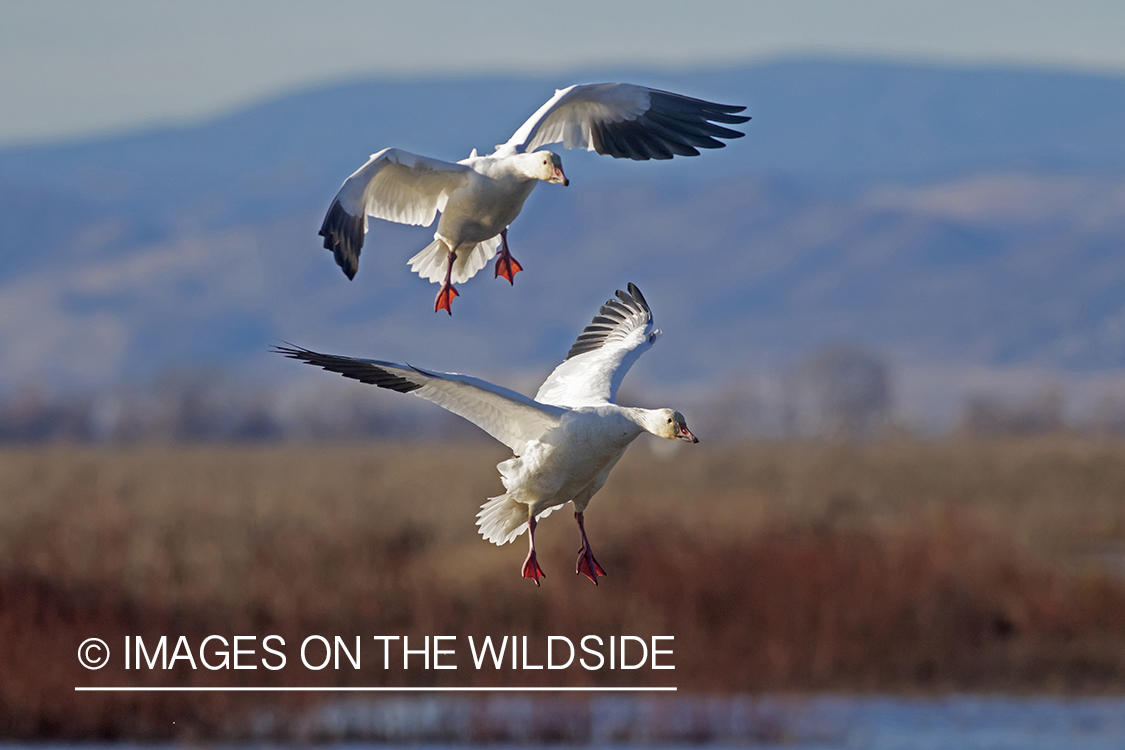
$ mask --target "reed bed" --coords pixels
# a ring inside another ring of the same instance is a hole
[[[0,734],[9,737],[193,738],[249,736],[262,707],[301,709],[315,700],[305,696],[75,694],[75,685],[521,685],[677,685],[683,692],[723,694],[806,691],[918,691],[1119,692],[1125,685],[1125,581],[1118,566],[1125,540],[1125,443],[1054,437],[1004,441],[898,441],[872,444],[760,443],[658,452],[639,444],[621,463],[587,512],[587,531],[608,576],[597,588],[573,573],[578,534],[568,509],[561,509],[539,526],[540,561],[548,575],[541,590],[518,576],[526,541],[497,549],[475,535],[474,512],[501,488],[494,467],[506,451],[481,444],[154,447],[3,449],[0,460]],[[462,650],[458,670],[346,669],[311,672],[291,664],[281,671],[123,671],[118,660],[96,673],[81,669],[73,654],[89,635],[120,645],[125,636],[281,635],[291,644],[314,632],[327,635],[492,636],[674,635],[675,672],[473,670]]]

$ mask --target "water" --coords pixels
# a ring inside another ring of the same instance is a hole
[[[842,696],[766,697],[598,696],[580,700],[538,699],[498,696],[482,700],[441,696],[378,701],[340,701],[322,706],[302,719],[296,733],[313,740],[379,740],[392,743],[457,741],[472,744],[502,742],[520,745],[561,742],[601,748],[634,745],[747,746],[889,750],[893,748],[1038,749],[1055,748],[1094,750],[1125,748],[1125,698],[1034,698],[959,696],[923,699]]]
[[[803,706],[791,706],[778,712],[789,737],[766,741],[764,745],[806,749],[819,748],[861,748],[874,750],[958,748],[966,750],[979,750],[1067,748],[1077,750],[1125,749],[1125,699],[1029,699],[961,696],[929,700],[912,700],[893,698],[815,698]]]
[[[501,744],[514,750],[549,744],[610,750],[634,746],[735,748],[756,747],[796,750],[1120,750],[1125,747],[1125,698],[1033,698],[962,696],[920,699],[912,698],[834,696],[796,697],[594,697],[587,699],[462,698],[439,695],[372,700],[344,700],[327,703],[303,715],[262,713],[253,726],[260,742],[208,746],[262,750],[287,747],[266,737],[290,736],[304,747],[437,749]],[[36,744],[34,750],[74,750],[78,745]],[[0,744],[0,750],[33,747],[29,745]],[[116,747],[153,747],[127,742]]]

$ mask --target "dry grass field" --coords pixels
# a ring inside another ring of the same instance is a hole
[[[985,690],[1121,692],[1125,681],[1125,443],[1054,437],[997,441],[898,441],[861,445],[765,442],[728,447],[703,444],[662,455],[643,440],[623,460],[586,513],[591,544],[609,575],[597,588],[573,574],[578,535],[569,509],[561,509],[539,526],[540,562],[548,575],[541,590],[518,576],[527,536],[503,548],[484,543],[475,532],[475,510],[501,487],[494,467],[506,450],[477,444],[86,448],[3,448],[0,457],[0,735],[11,737],[237,737],[261,698],[223,694],[135,696],[75,693],[74,686],[91,684],[320,685],[673,684],[689,692]],[[99,672],[86,672],[74,660],[78,644],[89,635],[120,645],[125,635],[270,635],[299,643],[305,634],[371,635],[603,635],[675,635],[675,672],[427,670],[124,671],[117,661]],[[297,706],[309,698],[272,696],[269,703]]]

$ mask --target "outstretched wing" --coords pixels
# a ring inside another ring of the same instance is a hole
[[[617,290],[615,299],[609,300],[579,336],[569,352],[566,360],[556,368],[542,385],[536,396],[536,402],[571,408],[599,405],[614,401],[621,382],[632,364],[658,340],[661,331],[654,328],[651,311],[639,289],[630,282],[627,293]]]
[[[438,405],[478,426],[519,455],[523,453],[528,442],[539,438],[559,424],[566,409],[537,403],[523,395],[476,378],[458,374],[431,372],[408,365],[322,354],[299,347],[274,347],[278,353],[366,383],[404,393],[412,393]]]
[[[746,107],[713,103],[673,93],[625,83],[575,85],[559,91],[520,127],[508,142],[497,149],[518,152],[530,152],[550,143],[562,143],[565,148],[582,148],[618,158],[630,158],[636,160],[669,159],[676,155],[696,156],[701,148],[720,148],[726,144],[717,139],[738,139],[745,134],[714,123],[738,124],[749,120],[749,116],[737,115]]]
[[[430,226],[438,211],[443,211],[449,194],[466,183],[472,170],[467,166],[421,156],[394,148],[389,148],[372,155],[367,163],[345,180],[326,215],[319,234],[325,238],[324,246],[333,252],[337,262],[349,278],[354,278],[367,226],[367,216],[405,224]]]

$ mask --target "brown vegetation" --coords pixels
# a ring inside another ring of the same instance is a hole
[[[518,576],[526,537],[499,549],[475,535],[475,509],[500,487],[494,466],[505,450],[473,446],[393,446],[7,449],[0,453],[0,729],[4,736],[159,737],[245,733],[247,710],[263,702],[254,696],[75,694],[73,686],[127,684],[263,685],[672,684],[694,693],[818,690],[1119,690],[1125,686],[1125,586],[1112,566],[1125,537],[1125,444],[1055,438],[996,442],[899,442],[863,446],[761,443],[731,448],[697,447],[662,456],[639,446],[625,458],[586,515],[591,542],[609,576],[596,588],[573,574],[578,531],[565,508],[539,526],[540,561],[548,576],[540,590]],[[123,672],[118,661],[96,673],[81,669],[73,656],[82,639],[95,635],[120,648],[125,635],[186,635],[194,643],[211,635],[277,634],[296,644],[306,635],[527,635],[674,635],[676,671],[476,671],[459,652],[460,670],[444,672],[375,668],[332,670]]]

